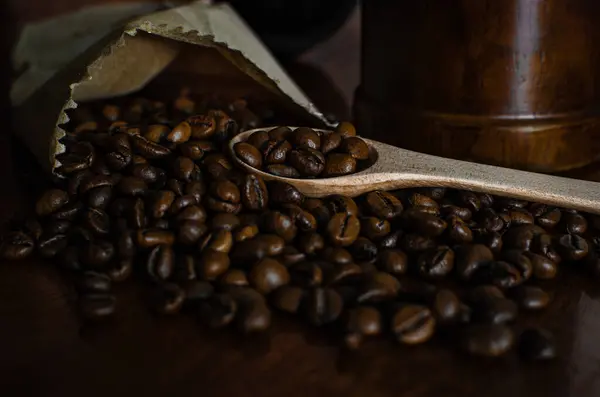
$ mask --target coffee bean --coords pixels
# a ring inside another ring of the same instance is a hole
[[[457,206],[449,203],[446,203],[441,206],[441,211],[442,215],[447,218],[449,223],[451,223],[449,219],[452,217],[457,217],[465,222],[469,222],[472,217],[472,212],[467,208]]]
[[[234,232],[233,237],[235,242],[239,242],[251,239],[258,235],[259,231],[259,230],[257,225],[248,225],[240,228]]]
[[[565,233],[582,235],[587,231],[588,225],[587,221],[581,214],[577,213],[572,213],[566,212],[562,218],[564,225]]]
[[[268,140],[269,139],[273,139],[279,141],[288,139],[292,134],[292,130],[288,127],[282,126],[283,127],[278,127],[270,130],[267,135]]]
[[[365,198],[366,210],[375,216],[379,218],[390,220],[400,215],[403,210],[402,204],[396,197],[389,193],[384,191],[375,191],[367,194]]]
[[[385,301],[396,297],[400,289],[400,283],[395,277],[387,273],[381,272],[374,272],[364,279],[362,285],[360,286],[356,300],[360,303]]]
[[[263,296],[255,290],[250,288],[241,288],[237,287],[229,291],[236,302],[238,307],[238,312],[235,320],[238,329],[245,333],[263,332],[270,326],[271,320],[271,313]]]
[[[269,196],[267,188],[263,180],[258,176],[249,174],[245,176],[243,184],[241,188],[241,200],[245,208],[252,211],[258,211],[266,209]]]
[[[354,173],[356,171],[357,165],[356,159],[349,154],[337,153],[329,153],[326,158],[324,168],[322,171],[322,177],[333,177],[346,175]],[[302,170],[299,171],[302,173]]]
[[[496,232],[492,232],[484,231],[476,233],[475,242],[479,244],[482,244],[488,247],[493,253],[498,254],[502,250],[503,246],[503,242],[501,233]]]
[[[391,227],[390,223],[386,220],[379,219],[375,217],[367,217],[360,220],[361,228],[361,233],[366,237],[372,240],[379,240],[387,235],[391,231]]]
[[[318,150],[321,145],[321,140],[319,136],[316,132],[309,128],[305,127],[300,127],[293,131],[293,132],[290,136],[290,141],[294,147],[298,148],[313,149]]]
[[[330,132],[332,133],[327,133],[322,136],[321,141],[320,151],[324,154],[326,154],[339,148],[342,142],[342,137],[340,133],[336,132]]]
[[[196,139],[207,139],[211,137],[216,133],[217,127],[215,118],[209,115],[195,115],[197,116],[192,116],[186,119],[186,122],[190,125],[192,137]]]
[[[315,287],[321,285],[323,281],[323,272],[318,263],[310,261],[304,261],[290,265],[289,270],[292,284],[306,288]]]
[[[354,284],[360,279],[363,274],[363,269],[359,266],[353,263],[348,263],[344,264],[340,264],[329,266],[328,267],[325,272],[325,279],[327,285],[338,284]]]
[[[135,248],[134,237],[133,233],[129,230],[125,230],[120,232],[118,237],[116,246],[117,250],[117,253],[120,258],[132,258],[135,254]]]
[[[146,229],[142,230],[138,230],[136,234],[136,241],[139,246],[145,248],[151,248],[160,245],[171,245],[174,243],[175,237],[173,233],[169,231]]]
[[[356,136],[356,132],[355,128],[351,123],[347,122],[340,122],[336,128],[336,132],[341,134],[343,138]]]
[[[503,355],[511,349],[514,343],[514,335],[510,328],[504,325],[494,324],[483,324],[479,325],[472,325],[467,328],[463,336],[463,345],[466,351],[471,354],[481,356],[495,357]]]
[[[290,165],[294,167],[301,175],[311,177],[317,176],[322,173],[325,168],[325,159],[322,153],[315,149],[307,148],[298,148],[300,149],[291,150],[288,154]]]
[[[132,147],[136,153],[146,158],[151,160],[164,158],[170,155],[171,151],[167,148],[159,144],[153,142],[149,140],[144,137],[137,135],[133,135],[131,138]]]
[[[327,226],[327,231],[330,242],[337,246],[350,246],[357,238],[361,229],[361,226],[360,222],[356,216],[350,216],[346,213],[337,213],[332,217]]]
[[[314,233],[302,233],[297,239],[296,245],[298,249],[302,252],[307,255],[313,255],[319,251],[323,249],[325,244],[323,239],[320,234]]]
[[[221,328],[230,324],[235,318],[237,310],[237,302],[228,294],[216,294],[203,301],[200,307],[200,316],[203,322],[212,328]]]
[[[213,232],[208,233],[200,244],[200,250],[204,251],[208,249],[228,254],[233,246],[233,236],[231,232],[226,230],[221,229]]]
[[[146,139],[155,143],[159,143],[166,138],[169,133],[169,127],[164,125],[159,124],[156,124],[148,126],[147,130],[143,135]],[[178,132],[182,130],[181,126],[177,126],[178,128]],[[186,123],[188,131],[189,133],[189,124]]]
[[[473,316],[477,321],[498,324],[515,321],[518,313],[518,307],[514,302],[503,297],[493,295],[492,291],[483,291],[478,294],[474,293],[470,296],[478,296],[479,299],[475,300],[472,297],[473,303]],[[487,292],[487,296],[484,294]]]
[[[101,273],[93,272],[88,271],[84,273],[76,279],[75,285],[78,290],[83,293],[106,293],[110,292],[111,288],[111,279],[106,275]]]
[[[207,214],[205,209],[201,206],[197,205],[193,205],[186,207],[176,216],[176,220],[181,223],[182,222],[192,221],[201,223],[205,222],[207,218]]]
[[[555,339],[550,332],[541,328],[528,328],[521,334],[519,339],[518,350],[521,357],[526,360],[546,360],[553,359],[556,355]]]
[[[304,210],[300,207],[294,204],[282,204],[282,209],[294,222],[294,223],[299,230],[305,232],[311,232],[316,230],[317,226],[317,222],[314,216],[309,212]]]
[[[333,264],[342,265],[352,263],[353,259],[350,253],[346,249],[339,247],[326,247],[322,254],[322,258],[329,262]]]
[[[537,236],[533,242],[532,251],[544,256],[555,263],[558,264],[563,260],[556,250],[554,246],[552,237],[547,234],[542,234]]]
[[[472,231],[462,219],[456,216],[449,216],[447,219],[448,225],[447,232],[450,239],[455,242],[459,244],[465,244],[470,243],[474,240]]]
[[[248,138],[246,142],[251,145],[258,149],[259,149],[270,139],[269,135],[266,131],[262,130],[261,131],[257,131],[251,134]],[[272,139],[277,139],[273,137]],[[285,139],[284,137],[282,140]],[[287,127],[282,127],[285,128]],[[275,130],[270,130],[273,131]]]
[[[530,261],[532,266],[532,274],[535,278],[542,279],[551,279],[555,277],[557,273],[558,269],[557,265],[552,261],[545,256],[533,253],[534,252],[525,252],[524,256],[525,254]]]
[[[227,271],[230,265],[230,259],[226,253],[221,252],[210,249],[205,249],[202,253],[198,265],[197,274],[205,280],[214,280]]]
[[[290,157],[290,153],[292,149],[292,145],[286,140],[277,140],[271,139],[262,145],[260,149],[262,153],[263,159],[263,164],[271,165],[276,164],[282,164],[286,162]]]
[[[100,293],[93,293],[91,294],[87,294],[80,297],[78,302],[81,315],[84,319],[92,321],[100,321],[112,316],[114,314],[116,307],[116,300],[114,296],[110,294]]]
[[[399,250],[395,249],[387,249],[379,252],[379,254],[377,257],[377,265],[380,270],[386,272],[391,273],[396,275],[405,274],[408,268],[408,262],[407,255],[403,252]]]
[[[376,308],[368,306],[359,306],[356,308],[352,309],[347,313],[345,321],[345,343],[347,348],[354,349],[358,348],[364,336],[379,335],[382,331],[382,322],[383,322],[381,314]]]
[[[336,321],[341,314],[344,306],[342,298],[334,289],[318,287],[307,292],[306,298],[303,303],[304,312],[309,323],[315,326],[321,326]]]
[[[0,254],[4,259],[13,260],[18,260],[26,258],[34,252],[35,244],[32,238],[23,232],[13,232],[4,236],[0,245]]]
[[[173,162],[172,169],[173,169],[172,174],[177,178],[184,181],[189,181],[197,178],[200,171],[193,161],[193,160],[187,157],[180,156],[176,158]]]
[[[411,208],[403,212],[402,217],[402,222],[405,228],[411,231],[427,237],[435,237],[441,235],[446,228],[447,224],[441,219],[435,216]]]
[[[433,314],[438,321],[442,323],[450,323],[458,321],[461,311],[461,302],[454,292],[448,289],[440,289],[435,295],[432,305]]]
[[[473,212],[478,212],[481,208],[481,202],[479,198],[475,193],[468,191],[458,191],[458,200],[461,205],[467,208]]]
[[[37,215],[42,216],[50,215],[68,203],[69,199],[69,195],[66,191],[58,189],[50,189],[43,193],[36,203],[36,211]]]
[[[357,160],[367,160],[369,157],[369,149],[366,143],[361,139],[357,137],[347,137],[342,140],[340,147],[340,151],[347,153]]]
[[[430,339],[433,335],[435,330],[435,319],[430,310],[426,307],[418,305],[404,305],[397,309],[394,313],[391,320],[391,330],[395,335],[399,342],[407,344],[418,344],[423,343]]]
[[[202,159],[207,153],[214,152],[215,148],[213,143],[209,141],[189,141],[179,145],[178,148],[183,156],[187,157],[195,161]]]
[[[532,265],[528,257],[524,251],[516,250],[507,250],[502,252],[501,258],[517,268],[520,273],[524,281],[530,278],[533,270]]]
[[[209,195],[207,199],[207,204],[208,208],[214,211],[219,212],[238,213],[241,207],[240,200],[240,192],[236,185],[227,180],[223,180],[212,183],[209,191]]]
[[[573,234],[564,234],[556,238],[556,245],[557,249],[560,253],[562,258],[573,261],[579,260],[583,258],[588,254],[589,250],[588,244],[585,239],[577,235]]]
[[[301,204],[304,198],[304,196],[293,186],[286,183],[274,181],[269,184],[269,196],[274,205],[289,204]]]
[[[421,275],[428,278],[436,278],[443,277],[449,274],[454,267],[454,258],[455,256],[453,250],[446,246],[441,246],[424,251],[418,258],[418,270]]]
[[[168,315],[175,314],[180,311],[181,307],[182,307],[186,297],[185,290],[176,284],[172,283],[166,283],[159,287],[155,297],[155,310],[159,313]]]
[[[170,208],[176,198],[175,193],[169,190],[161,190],[156,193],[153,199],[153,202],[150,210],[154,218],[162,218]]]
[[[299,171],[295,168],[291,166],[283,164],[270,164],[265,167],[265,170],[269,173],[277,176],[289,178],[299,178],[301,175]]]
[[[101,270],[105,269],[114,256],[115,252],[113,244],[107,241],[100,240],[96,240],[85,245],[82,250],[81,259],[88,269],[93,270]]]
[[[219,283],[224,286],[239,286],[241,287],[250,285],[245,272],[239,269],[228,269],[219,279]]]
[[[175,265],[174,253],[172,248],[168,245],[162,245],[157,245],[149,254],[147,262],[147,271],[150,276],[153,279],[157,281],[168,280],[173,273]]]
[[[130,277],[133,272],[133,266],[132,259],[127,258],[125,259],[120,259],[106,271],[108,275],[113,282],[122,282],[126,280]]]
[[[255,168],[260,169],[262,166],[262,156],[258,149],[250,144],[243,142],[239,142],[234,145],[234,150],[238,158],[239,158],[247,164]]]
[[[529,251],[531,247],[533,241],[538,235],[545,234],[545,230],[540,227],[536,225],[522,225],[510,229],[503,237],[504,247],[518,249]]]
[[[298,312],[303,299],[305,294],[303,289],[299,287],[288,285],[286,285],[279,288],[273,292],[270,298],[271,304],[276,308],[284,312],[295,314]]]
[[[548,305],[550,301],[550,297],[545,291],[540,288],[531,286],[520,286],[510,290],[510,294],[511,298],[517,302],[521,308],[529,310],[538,310],[544,308]]]
[[[399,242],[402,236],[403,236],[403,232],[400,230],[397,230],[393,231],[382,239],[379,243],[379,247],[382,249],[386,249],[397,248],[395,247],[399,245]]]
[[[374,243],[367,239],[363,237],[358,237],[350,247],[350,251],[355,261],[360,262],[368,262],[373,261],[376,259],[378,251],[377,247]]]
[[[144,228],[147,223],[147,219],[145,213],[145,207],[144,202],[140,197],[133,202],[133,205],[129,212],[129,227],[137,229]]]
[[[418,193],[413,193],[408,196],[408,201],[411,207],[419,208],[422,211],[426,212],[425,208],[435,208],[436,210],[439,208],[439,204],[432,198],[430,196]]]
[[[346,196],[338,195],[334,195],[327,198],[327,207],[332,215],[340,213],[358,217],[359,213],[358,207],[355,201],[351,198]]]
[[[543,204],[533,204],[530,210],[535,218],[535,222],[541,227],[549,229],[553,228],[557,226],[561,220],[562,216],[562,212],[557,208],[549,207]]]
[[[60,252],[65,248],[68,242],[67,236],[63,234],[53,235],[44,233],[38,241],[38,251],[41,256],[48,258],[56,256]]]
[[[456,253],[456,265],[459,277],[466,281],[470,280],[479,269],[494,259],[493,254],[489,248],[480,244],[470,245],[462,246]]]
[[[410,234],[402,235],[400,243],[402,249],[409,253],[418,253],[435,247],[435,242],[432,238],[423,236],[416,234]]]

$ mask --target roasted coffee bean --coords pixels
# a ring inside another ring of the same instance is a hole
[[[551,279],[555,277],[557,273],[558,269],[557,264],[543,255],[541,255],[531,252],[525,252],[524,256],[525,254],[530,261],[532,266],[532,273],[533,277],[540,279]]]
[[[443,277],[449,274],[454,267],[454,258],[455,256],[453,250],[446,246],[441,246],[424,251],[418,258],[418,271],[420,275],[429,278],[436,278]]]
[[[166,188],[170,190],[176,194],[178,196],[182,196],[186,193],[184,192],[185,186],[183,182],[173,178],[170,178],[166,183]]]
[[[507,250],[502,252],[501,258],[517,268],[520,273],[524,281],[530,278],[533,270],[532,265],[527,255],[525,255],[525,251],[515,250]]]
[[[149,140],[144,137],[137,135],[132,135],[131,138],[132,147],[136,153],[150,160],[165,158],[171,154],[170,150],[164,146],[153,142]]]
[[[196,205],[192,205],[187,207],[186,207],[176,216],[176,220],[179,222],[193,221],[203,223],[207,220],[207,215],[206,211],[202,206]]]
[[[310,261],[304,261],[290,265],[289,270],[291,281],[294,284],[305,288],[314,287],[321,285],[323,281],[323,272],[318,263]]]
[[[240,226],[240,219],[237,215],[228,213],[218,213],[214,214],[210,220],[210,228],[216,230],[221,229],[230,231],[234,230]]]
[[[550,301],[550,297],[545,291],[540,288],[531,286],[520,286],[510,290],[510,297],[516,301],[521,308],[531,310],[538,310],[544,308],[548,305]]]
[[[482,244],[488,247],[493,253],[497,254],[501,251],[503,247],[503,243],[502,236],[497,232],[493,232],[484,231],[476,233],[475,242],[479,244]]]
[[[478,212],[481,208],[481,202],[479,198],[475,193],[468,191],[458,191],[458,200],[461,205],[468,208],[473,212]]]
[[[210,185],[209,194],[206,202],[209,209],[213,211],[220,212],[237,213],[241,209],[240,198],[240,192],[237,186],[228,180],[221,180]]]
[[[100,293],[93,293],[91,294],[87,294],[80,297],[78,303],[80,313],[85,320],[96,321],[104,320],[114,314],[116,307],[116,300],[114,296],[110,294]]]
[[[357,163],[356,159],[349,154],[337,153],[328,153],[326,159],[324,168],[322,172],[322,177],[333,177],[347,175],[356,172],[357,167]]]
[[[530,212],[534,217],[537,224],[547,229],[553,228],[561,221],[562,213],[559,208],[550,207],[544,204],[534,203],[529,207]]]
[[[266,209],[268,202],[269,196],[267,188],[261,177],[249,174],[245,176],[243,184],[241,188],[241,200],[245,208],[252,211],[260,211]]]
[[[171,226],[171,222],[167,219],[156,219],[149,225],[150,227],[151,228],[163,230],[169,230]]]
[[[113,259],[115,252],[114,245],[108,241],[100,240],[96,240],[87,244],[82,248],[81,255],[81,261],[89,270],[105,270],[107,267],[109,262]]]
[[[146,183],[143,179],[130,176],[124,176],[120,181],[117,186],[117,188],[121,194],[129,196],[142,196],[146,193],[148,188]]]
[[[399,250],[395,249],[387,249],[379,252],[379,254],[377,257],[377,267],[382,271],[397,275],[404,274],[408,271],[408,262],[407,255],[403,252]]]
[[[227,271],[230,265],[230,259],[226,253],[221,252],[210,249],[205,249],[202,253],[198,265],[197,274],[205,280],[214,280]]]
[[[156,193],[153,199],[153,202],[150,209],[151,213],[154,218],[162,218],[170,208],[176,198],[175,193],[169,190],[161,190]]]
[[[177,241],[182,244],[187,245],[191,245],[197,242],[200,238],[206,234],[208,227],[203,223],[196,221],[185,221],[180,223],[177,235]]]
[[[534,219],[531,213],[525,209],[521,208],[512,208],[507,211],[510,218],[511,225],[517,225],[532,224],[534,223]]]
[[[133,205],[129,212],[129,223],[130,227],[138,229],[145,227],[147,223],[145,212],[145,206],[144,202],[141,198],[137,198],[133,203]]]
[[[285,204],[281,206],[283,211],[294,221],[294,223],[299,230],[305,232],[311,232],[316,230],[317,226],[317,222],[314,216],[309,212],[304,210],[300,207],[294,204]]]
[[[324,248],[325,244],[323,239],[320,234],[314,233],[302,233],[297,239],[296,243],[299,250],[307,255],[313,255]]]
[[[441,214],[448,218],[448,223],[452,223],[449,221],[450,217],[457,217],[465,222],[469,222],[472,217],[472,212],[467,208],[461,207],[451,204],[446,203],[441,205]]]
[[[109,233],[110,229],[110,219],[107,213],[99,209],[93,208],[89,208],[84,214],[83,223],[88,229],[97,234],[101,235]]]
[[[249,282],[246,274],[243,270],[237,269],[228,269],[219,279],[219,283],[224,286],[248,286]]]
[[[419,344],[427,341],[433,336],[435,329],[435,319],[432,313],[427,307],[418,305],[403,305],[394,312],[391,321],[391,329],[399,342],[406,344]]]
[[[49,234],[67,234],[71,227],[71,222],[62,220],[55,220],[48,222],[44,227],[44,232],[48,233]]]
[[[470,325],[465,331],[463,337],[463,345],[466,351],[471,354],[481,356],[495,357],[503,355],[511,349],[514,343],[514,335],[510,328],[504,325],[496,324],[483,324],[479,325]]]
[[[528,328],[519,336],[518,350],[521,357],[526,360],[534,360],[536,361],[553,359],[556,355],[555,339],[550,332],[541,328]]]
[[[426,208],[432,208],[439,209],[439,204],[432,198],[430,196],[418,193],[413,193],[409,195],[408,200],[409,205],[414,208],[419,208],[423,210]]]
[[[237,287],[229,290],[238,307],[238,312],[235,319],[237,328],[245,333],[263,332],[269,328],[271,321],[271,313],[267,305],[264,297],[258,292],[251,288],[243,288]]]
[[[197,204],[196,197],[192,195],[181,195],[183,196],[176,197],[168,210],[169,214],[174,215],[179,214],[183,210],[189,207]]]
[[[487,323],[500,324],[514,321],[516,319],[518,312],[517,304],[511,300],[501,297],[493,296],[489,292],[487,297],[482,293],[480,294],[481,298],[473,302],[473,316],[475,320]]]
[[[361,285],[358,290],[358,295],[355,300],[360,303],[377,302],[393,299],[397,296],[400,289],[400,282],[393,276],[387,273],[381,272],[374,272],[365,277]]]
[[[397,230],[393,231],[382,239],[379,243],[379,247],[382,249],[386,249],[397,248],[395,247],[399,245],[399,242],[402,236],[403,236],[403,232],[400,230]]]
[[[143,137],[150,141],[155,143],[159,143],[166,138],[170,130],[168,126],[159,124],[155,124],[148,126],[147,130],[143,133]],[[181,131],[181,127],[177,130]],[[189,124],[188,126],[187,125],[189,131]]]
[[[460,244],[465,244],[473,242],[473,234],[471,229],[467,225],[464,220],[456,216],[452,215],[447,218],[448,226],[447,230],[448,236],[453,242]],[[495,233],[494,231],[489,233]]]
[[[441,235],[445,230],[447,225],[445,221],[435,216],[419,211],[414,208],[411,208],[403,212],[402,217],[402,223],[407,230],[429,237],[435,237]]]
[[[582,215],[578,213],[574,213],[566,212],[562,218],[563,223],[565,232],[571,234],[575,234],[582,235],[587,231],[588,225],[587,221]]]
[[[185,121],[175,126],[168,134],[166,137],[167,141],[177,144],[183,143],[189,140],[192,135],[192,127],[189,122]],[[193,137],[198,139],[198,133]],[[195,133],[197,131],[197,127],[196,129]]]
[[[381,314],[376,308],[368,306],[360,306],[349,311],[346,316],[345,323],[345,333],[344,342],[347,348],[351,349],[355,349],[359,347],[364,336],[379,335],[382,330],[382,322],[383,322]]]
[[[490,299],[499,298],[505,298],[505,296],[501,289],[493,285],[480,285],[473,288],[469,293],[469,299],[473,305]]]
[[[525,250],[527,251],[531,249],[532,242],[537,235],[545,234],[545,230],[537,225],[522,225],[509,229],[503,237],[504,246],[507,248],[511,248]]]
[[[233,234],[233,238],[235,242],[239,242],[254,238],[254,237],[258,235],[259,231],[259,229],[257,225],[245,225],[247,226],[243,226],[236,230]]]
[[[326,261],[331,263],[335,265],[343,265],[347,264],[352,263],[353,259],[350,253],[346,249],[339,247],[326,247],[322,254],[322,258]]]
[[[525,280],[521,271],[518,267],[505,261],[492,261],[478,267],[473,276],[474,279],[483,283],[490,283],[501,288],[512,288],[524,282]]]
[[[257,131],[251,134],[248,138],[246,142],[251,145],[258,149],[259,149],[270,139],[269,135],[270,134],[263,130],[259,131]],[[272,139],[276,139],[274,136]],[[284,137],[282,140],[285,139]],[[287,127],[282,127],[285,128]],[[273,131],[275,130],[270,130]]]
[[[252,267],[249,276],[249,282],[259,292],[266,295],[278,288],[289,283],[290,279],[290,275],[286,267],[284,266],[278,261],[272,258],[263,258]]]
[[[193,160],[187,157],[180,156],[176,158],[173,162],[172,167],[172,175],[178,179],[185,181],[193,180],[199,172],[199,170],[193,161]]]
[[[357,160],[367,160],[369,157],[369,148],[365,142],[361,139],[357,137],[347,137],[342,140],[340,147],[341,152],[347,153]]]
[[[461,246],[456,253],[456,264],[458,275],[461,279],[466,281],[470,280],[478,270],[494,259],[493,254],[487,246],[479,244],[472,245]]]
[[[318,287],[308,291],[305,299],[303,303],[303,307],[305,315],[310,324],[317,326],[321,326],[336,321],[341,314],[344,306],[342,298],[334,289]]]
[[[234,145],[234,149],[236,156],[246,163],[252,167],[259,169],[262,167],[262,156],[258,149],[250,144],[243,142],[239,142]]]
[[[300,251],[296,248],[292,246],[285,246],[281,254],[278,258],[284,266],[289,267],[297,263],[304,261],[306,258],[306,254]]]
[[[359,216],[359,210],[357,205],[355,201],[351,198],[346,196],[338,195],[334,195],[327,198],[327,206],[329,210],[332,215],[340,213],[346,214],[350,216]]]
[[[317,222],[317,226],[323,226],[327,224],[331,218],[332,214],[329,209],[325,205],[322,200],[311,198],[307,198],[303,204],[303,208],[311,213],[315,218]]]
[[[280,127],[277,127],[273,129],[270,130],[267,135],[267,139],[273,139],[279,141],[283,140],[287,140],[292,134],[292,130],[288,127],[284,126]]]
[[[363,270],[360,266],[353,263],[348,263],[346,264],[339,264],[335,265],[327,264],[329,265],[325,271],[325,280],[327,285],[338,284],[346,284],[344,283],[354,284],[359,281],[363,273]]]
[[[379,240],[387,235],[391,231],[391,227],[390,223],[386,220],[379,219],[374,217],[367,217],[360,220],[361,230],[361,234],[368,238],[372,240]]]
[[[210,298],[214,293],[214,288],[209,282],[198,280],[192,280],[185,282],[182,286],[185,292],[185,304],[194,306],[198,307],[202,302]]]
[[[88,271],[89,272],[85,272],[75,280],[75,285],[78,291],[85,293],[106,293],[110,292],[111,288],[111,279],[107,275],[100,273]]]
[[[492,232],[500,232],[505,227],[505,223],[502,217],[491,208],[485,208],[478,213],[476,218],[478,223],[481,227],[487,231]]]
[[[124,230],[119,232],[119,236],[118,237],[116,246],[117,250],[117,255],[121,258],[132,258],[135,254],[135,250],[134,235],[132,231],[128,230]]]
[[[325,168],[325,159],[322,153],[314,149],[306,148],[298,148],[300,149],[291,150],[288,155],[290,165],[294,167],[301,175],[311,177],[317,176],[322,173]]]
[[[273,292],[270,298],[270,302],[275,308],[287,313],[296,314],[299,310],[303,299],[305,294],[304,290],[300,287],[288,285],[284,285]]]
[[[131,198],[125,197],[116,198],[109,206],[108,212],[111,216],[119,218],[124,217],[127,213],[131,212],[134,205],[135,200]],[[142,203],[143,206],[143,200]]]
[[[171,231],[167,231],[155,229],[145,229],[141,230],[138,230],[136,234],[136,241],[138,246],[145,248],[151,248],[160,245],[172,245],[175,240],[175,236]]]
[[[237,309],[237,303],[230,294],[215,294],[201,303],[199,313],[200,311],[200,316],[203,322],[212,328],[222,328],[232,323],[236,315]]]
[[[208,249],[224,253],[226,254],[229,253],[233,245],[233,237],[231,232],[223,229],[211,232],[207,234],[200,244],[200,249],[203,250]]]
[[[351,216],[346,213],[337,213],[332,217],[327,226],[328,237],[332,244],[339,246],[349,246],[355,242],[360,232],[361,228],[360,222],[356,216]]]
[[[34,240],[26,234],[22,232],[11,232],[3,237],[0,247],[0,254],[4,259],[13,260],[18,260],[26,258],[33,253],[35,246]]]
[[[390,193],[383,191],[375,191],[368,193],[365,197],[365,209],[370,213],[379,218],[390,220],[397,217],[402,213],[403,209],[402,203],[394,196]]]
[[[261,215],[260,224],[260,228],[263,232],[276,234],[283,238],[287,242],[291,242],[296,237],[297,229],[292,219],[288,216],[278,211],[267,211]]]
[[[349,122],[347,122],[343,121],[345,122],[340,122],[336,128],[335,132],[340,133],[342,136],[344,138],[356,136],[356,132],[355,127]]]
[[[448,289],[441,289],[436,293],[431,305],[435,318],[442,323],[452,323],[458,321],[461,314],[461,304],[460,300],[455,293]]]
[[[339,148],[342,142],[342,137],[340,133],[334,132],[329,133],[325,133],[321,138],[321,143],[320,150],[324,155]]]
[[[186,196],[193,196],[197,203],[201,203],[203,198],[206,191],[205,185],[202,181],[198,181],[190,181],[186,183],[184,192]]]
[[[175,262],[173,249],[168,245],[157,245],[149,254],[147,262],[147,272],[151,278],[157,281],[168,280],[173,273],[175,266]]]
[[[271,139],[262,145],[260,149],[262,153],[263,159],[263,164],[271,165],[276,164],[282,164],[290,159],[290,153],[292,149],[292,145],[286,140],[277,140]]]
[[[206,154],[215,151],[215,148],[212,142],[208,141],[189,141],[179,145],[178,148],[180,150],[181,154],[195,161],[202,159]]]
[[[161,314],[170,315],[179,312],[185,300],[185,290],[176,284],[172,283],[167,283],[160,286],[157,290],[154,299],[155,310]]]
[[[37,215],[42,216],[50,215],[55,212],[68,203],[69,199],[69,195],[66,191],[58,189],[50,189],[42,194],[42,196],[38,200],[36,204],[36,211]]]
[[[376,259],[378,251],[377,247],[374,243],[367,239],[363,237],[359,237],[352,244],[349,249],[355,261],[360,262],[368,262],[373,261]]]
[[[589,248],[586,240],[578,235],[572,234],[565,234],[556,238],[556,248],[560,253],[561,257],[567,260],[574,261],[582,259],[588,254]]]
[[[126,280],[130,277],[133,272],[133,266],[132,259],[120,259],[113,265],[111,265],[107,271],[108,275],[113,282],[122,282]]]
[[[435,248],[435,242],[432,238],[423,236],[416,234],[407,234],[402,236],[400,243],[402,249],[409,253],[416,253],[424,251],[431,248]]]
[[[313,130],[307,127],[300,127],[293,131],[289,138],[291,143],[294,147],[299,148],[313,149],[318,150],[321,145],[321,140],[318,134]]]
[[[299,178],[301,175],[299,171],[293,167],[288,165],[282,164],[270,164],[265,167],[265,170],[269,173],[277,176],[289,178]]]
[[[88,179],[92,176],[92,172],[86,169],[86,170],[79,171],[69,176],[67,184],[67,191],[69,196],[76,196],[79,191],[79,188],[82,182]]]
[[[192,137],[196,139],[207,139],[211,137],[215,134],[217,127],[215,118],[208,115],[195,115],[197,116],[192,116],[186,119],[186,122],[190,125]]]
[[[553,244],[552,237],[547,234],[542,234],[535,237],[533,242],[532,251],[539,254],[544,256],[555,263],[558,264],[563,260],[556,250]]]

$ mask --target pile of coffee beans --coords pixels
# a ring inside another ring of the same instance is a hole
[[[233,325],[246,334],[263,331],[271,325],[271,310],[297,315],[314,326],[331,326],[340,329],[340,343],[355,350],[367,339],[384,334],[408,345],[423,344],[440,332],[456,336],[456,345],[476,356],[501,356],[513,350],[527,360],[546,360],[557,354],[552,334],[537,326],[516,332],[515,319],[546,308],[553,295],[543,289],[546,281],[560,276],[562,264],[600,276],[599,218],[545,205],[469,192],[437,188],[391,191],[374,191],[355,198],[337,195],[321,199],[306,197],[290,184],[263,181],[260,177],[237,170],[225,153],[227,140],[242,129],[238,121],[220,108],[197,114],[185,113],[196,108],[183,97],[168,105],[139,99],[126,106],[103,105],[99,118],[73,125],[63,142],[68,150],[59,156],[61,180],[38,199],[35,209],[37,215],[4,236],[0,249],[3,258],[17,260],[34,254],[51,259],[75,280],[80,314],[88,321],[108,320],[119,307],[113,292],[114,285],[132,279],[141,280],[154,291],[151,306],[157,314],[170,315],[183,311],[194,313],[208,326],[217,328]],[[298,153],[312,153],[313,147],[299,148],[300,138],[311,136],[306,128],[292,138]],[[279,147],[273,132],[265,135]],[[246,146],[237,146],[239,155]]]
[[[234,145],[234,150],[238,158],[253,167],[278,176],[292,178],[323,178],[347,175],[362,170],[368,166],[370,157],[369,148],[365,141],[356,136],[356,131],[353,125],[347,122],[340,122],[335,131],[327,131],[323,132],[306,127],[300,127],[293,130],[285,126],[267,130],[262,130],[252,133],[245,142],[239,142]]]

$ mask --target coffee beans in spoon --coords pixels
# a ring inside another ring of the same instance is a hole
[[[355,129],[349,122],[342,122],[335,131],[325,131],[302,127],[292,129],[288,127],[280,127],[267,131],[260,130],[255,132],[244,142],[239,142],[234,145],[234,151],[237,157],[251,166],[277,176],[293,178],[323,178],[347,175],[362,170],[368,165],[369,155],[369,148],[365,141],[354,135],[347,133]]]
[[[237,100],[227,103],[213,103],[184,92],[172,102],[134,97],[78,110],[63,142],[67,151],[60,156],[61,165],[56,171],[63,178],[41,195],[34,209],[36,218],[19,223],[0,242],[0,256],[11,261],[37,255],[52,261],[75,280],[80,315],[87,321],[104,322],[131,303],[118,301],[112,290],[125,280],[136,280],[150,290],[150,310],[157,315],[193,314],[208,327],[236,327],[239,332],[254,334],[270,328],[272,311],[294,315],[311,326],[337,328],[341,345],[355,350],[372,338],[386,338],[399,344],[420,345],[436,339],[476,356],[494,357],[515,354],[529,360],[547,360],[561,354],[538,312],[550,309],[555,296],[544,283],[561,281],[566,272],[576,270],[589,277],[600,276],[600,243],[597,237],[600,218],[545,205],[438,187],[391,191],[374,191],[355,198],[337,195],[319,199],[305,196],[289,184],[265,181],[259,176],[238,170],[224,150],[229,138],[256,123],[258,115],[251,101]],[[358,170],[368,158],[368,149],[351,124],[343,121],[334,132],[324,133],[309,128],[260,130],[236,147],[236,155],[254,167],[284,176],[317,178]]]

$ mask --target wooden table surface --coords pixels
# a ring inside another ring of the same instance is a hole
[[[382,396],[431,397],[501,396],[522,397],[600,397],[600,297],[598,283],[578,275],[566,275],[549,288],[555,296],[550,308],[527,320],[542,324],[556,334],[560,356],[556,361],[540,364],[524,364],[513,355],[497,360],[485,360],[466,357],[439,335],[427,346],[407,347],[384,341],[372,341],[356,353],[339,350],[326,330],[313,329],[292,318],[276,316],[272,330],[260,338],[242,338],[232,330],[215,332],[202,327],[192,316],[156,317],[147,310],[142,291],[132,282],[116,289],[119,300],[118,314],[113,322],[97,327],[82,326],[73,308],[74,293],[70,284],[55,271],[54,267],[42,261],[31,260],[18,263],[0,263],[0,396],[7,396],[197,396],[376,397]],[[345,67],[348,55],[338,50],[341,41],[350,49],[358,36],[354,27],[303,57],[304,62],[288,66],[293,75],[323,109],[344,116],[356,76],[351,72],[335,82],[325,72]],[[0,201],[0,219],[6,220],[30,209],[34,191],[43,180],[4,130],[0,137],[0,170],[3,186]],[[571,174],[599,180],[597,166]],[[6,81],[2,78],[2,109],[7,120]],[[317,65],[317,69],[307,66],[307,61]]]

